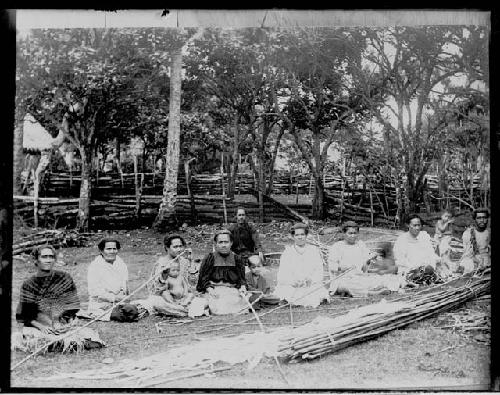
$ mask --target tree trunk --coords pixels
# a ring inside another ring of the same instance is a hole
[[[315,175],[314,178],[315,183],[314,188],[314,195],[312,203],[312,215],[314,219],[322,220],[326,219],[326,215],[327,213],[325,205],[325,194],[324,185],[322,181],[322,175]]]
[[[258,156],[258,192],[259,214],[259,222],[263,224],[265,216],[264,207],[264,198],[265,180],[264,171],[265,173],[264,164],[264,152],[260,152]]]
[[[92,148],[88,149],[80,148],[81,160],[81,179],[79,203],[77,218],[77,230],[81,232],[87,232],[90,227],[89,221],[90,219],[90,208],[91,186],[91,169],[94,161]]]
[[[139,180],[138,167],[138,155],[133,155],[134,166],[134,170],[135,192],[135,201],[136,199],[135,207],[135,219],[140,222],[141,212],[141,207],[142,185],[142,178],[140,182]],[[144,177],[143,173],[140,177]]]
[[[447,183],[446,175],[446,171],[444,167],[444,163],[446,163],[448,159],[446,153],[445,153],[443,158],[440,158],[440,161],[438,163],[438,168],[437,172],[438,178],[438,195],[439,199],[438,204],[439,210],[445,209],[444,208],[444,200],[445,194],[448,188]]]
[[[185,176],[186,180],[187,192],[190,202],[190,204],[191,218],[194,226],[197,222],[197,215],[194,196],[193,195],[191,189],[191,179],[190,162],[195,158],[188,160],[187,159],[184,163]]]
[[[266,195],[271,195],[273,190],[274,179],[275,171],[274,173],[274,168],[278,154],[280,142],[284,133],[284,128],[281,128],[276,140],[275,146],[272,152],[272,154],[271,161],[269,166],[270,170],[270,174],[266,190]]]
[[[157,216],[152,227],[159,231],[178,227],[175,211],[175,206],[177,195],[177,183],[179,163],[180,147],[180,114],[182,73],[182,49],[178,48],[174,54],[172,60],[170,82],[170,99],[167,155],[166,153],[165,164],[166,171],[163,189],[163,195]]]
[[[239,130],[236,119],[233,126],[233,135],[234,137],[232,141],[232,162],[228,164],[228,187],[227,196],[232,199],[234,197],[236,186],[236,180],[238,172],[239,145],[240,141],[239,136]]]
[[[224,182],[224,156],[222,153],[221,158],[220,172],[221,178],[222,199],[224,218],[224,224],[227,225],[228,221],[227,209],[226,202],[225,183]]]
[[[25,111],[16,111],[16,122],[14,131],[13,152],[13,190],[14,194],[22,194],[22,187],[21,174],[23,170],[24,161],[23,146],[23,133],[24,119]]]

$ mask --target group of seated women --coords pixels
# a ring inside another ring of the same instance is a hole
[[[198,270],[194,270],[186,256],[186,242],[181,235],[170,235],[164,238],[165,255],[160,257],[152,269],[152,276],[147,282],[149,295],[143,299],[130,300],[127,265],[118,255],[121,243],[113,238],[105,238],[98,243],[99,254],[89,265],[87,274],[88,308],[81,311],[75,284],[69,274],[52,269],[57,258],[52,246],[42,246],[35,251],[37,273],[23,283],[16,318],[24,327],[24,332],[49,337],[62,333],[77,317],[122,321],[135,321],[147,315],[164,315],[176,317],[243,313],[285,301],[290,304],[315,307],[330,300],[331,296],[336,294],[353,296],[396,291],[405,286],[416,271],[431,272],[439,271],[441,260],[434,250],[429,234],[422,230],[422,221],[417,214],[408,219],[408,231],[399,236],[393,246],[393,260],[387,258],[387,251],[372,252],[363,241],[359,240],[359,226],[350,220],[342,226],[344,238],[330,246],[326,259],[316,243],[310,243],[308,239],[309,227],[302,222],[291,227],[292,244],[286,247],[281,256],[274,293],[260,255],[253,255],[246,259],[232,251],[232,233],[225,229],[216,232],[213,239],[213,250],[204,257]],[[484,212],[474,213],[479,236],[475,237],[472,251],[480,251],[482,232],[486,229]],[[88,328],[84,328],[88,347],[95,347],[102,343],[97,334]]]

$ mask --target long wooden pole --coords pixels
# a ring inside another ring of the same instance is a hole
[[[259,325],[260,329],[264,335],[265,333],[265,329],[262,323],[253,306],[245,295],[242,295],[242,298],[245,300],[253,315]],[[276,355],[274,355],[274,359],[280,373],[285,382],[289,385],[290,385],[290,383],[283,370]]]

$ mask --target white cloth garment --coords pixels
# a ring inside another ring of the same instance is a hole
[[[277,285],[274,294],[280,298],[286,300],[293,305],[299,305],[317,307],[324,299],[329,300],[327,289],[323,286],[323,279],[324,273],[323,264],[319,249],[315,246],[311,245],[306,245],[303,250],[297,249],[294,245],[286,247],[280,258],[280,264],[277,276]]]
[[[439,260],[439,257],[435,254],[430,235],[424,231],[420,231],[416,238],[410,235],[408,231],[398,237],[394,245],[393,250],[395,261],[398,268],[398,274],[405,274],[412,269],[429,265],[436,269],[436,264]]]
[[[348,244],[344,239],[335,243],[330,247],[328,255],[328,262],[330,271],[344,270],[353,267],[355,268],[357,272],[361,272],[363,266],[368,260],[370,256],[370,251],[363,241],[359,240],[354,244]]]
[[[100,255],[93,260],[89,266],[87,276],[89,300],[88,309],[89,313],[99,314],[99,311],[103,311],[110,308],[113,303],[114,296],[120,292],[128,294],[128,268],[122,259],[118,255],[112,264],[105,261],[103,257]]]

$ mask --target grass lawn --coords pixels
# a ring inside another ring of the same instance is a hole
[[[308,388],[320,389],[341,388],[434,387],[462,385],[469,389],[487,389],[489,385],[490,345],[475,331],[461,332],[440,328],[442,324],[439,316],[410,325],[403,329],[393,331],[374,340],[361,343],[314,361],[281,365],[290,382],[290,387],[283,381],[273,360],[264,359],[252,370],[248,370],[246,365],[236,365],[230,370],[210,375],[176,380],[164,385],[169,388],[231,388],[235,389]],[[256,320],[238,325],[252,316],[248,315],[240,316],[217,316],[178,325],[160,317],[148,317],[136,323],[99,322],[92,325],[109,346],[101,350],[85,351],[79,354],[46,354],[32,358],[11,373],[11,387],[103,388],[124,386],[116,380],[74,380],[42,381],[43,377],[56,375],[61,372],[72,372],[108,366],[102,362],[108,358],[118,361],[125,359],[136,359],[165,351],[175,346],[196,343],[203,348],[203,340],[221,335],[220,322],[229,324],[222,332],[226,335],[258,331]],[[131,291],[135,289],[147,279],[156,260],[163,253],[162,236],[148,229],[115,233],[122,243],[120,255],[128,265]],[[81,301],[87,301],[86,277],[87,267],[97,252],[95,245],[79,248],[63,249],[65,265],[57,268],[71,274],[77,285]],[[330,304],[314,309],[293,307],[293,320],[295,325],[309,322],[316,317],[341,313],[358,306],[379,301],[381,296],[366,298],[336,298]],[[19,299],[19,289],[23,281],[36,272],[31,261],[14,260],[11,323],[16,331],[15,308]],[[289,240],[285,232],[286,224],[267,224],[260,230],[265,251],[281,251]],[[211,250],[212,226],[189,228],[185,236],[196,258]],[[267,315],[261,320],[267,328],[290,325],[290,311],[286,308]],[[462,311],[489,310],[489,300],[470,301],[459,309]],[[366,240],[387,238],[385,231],[369,230],[362,228],[361,237]],[[19,352],[12,352],[12,365],[27,355]],[[154,324],[163,321],[161,334],[157,332]],[[324,243],[332,238],[332,234],[325,234],[320,238]],[[140,292],[138,298],[146,296],[146,290]],[[276,273],[277,267],[272,265],[271,272]],[[385,299],[398,297],[390,295]]]

